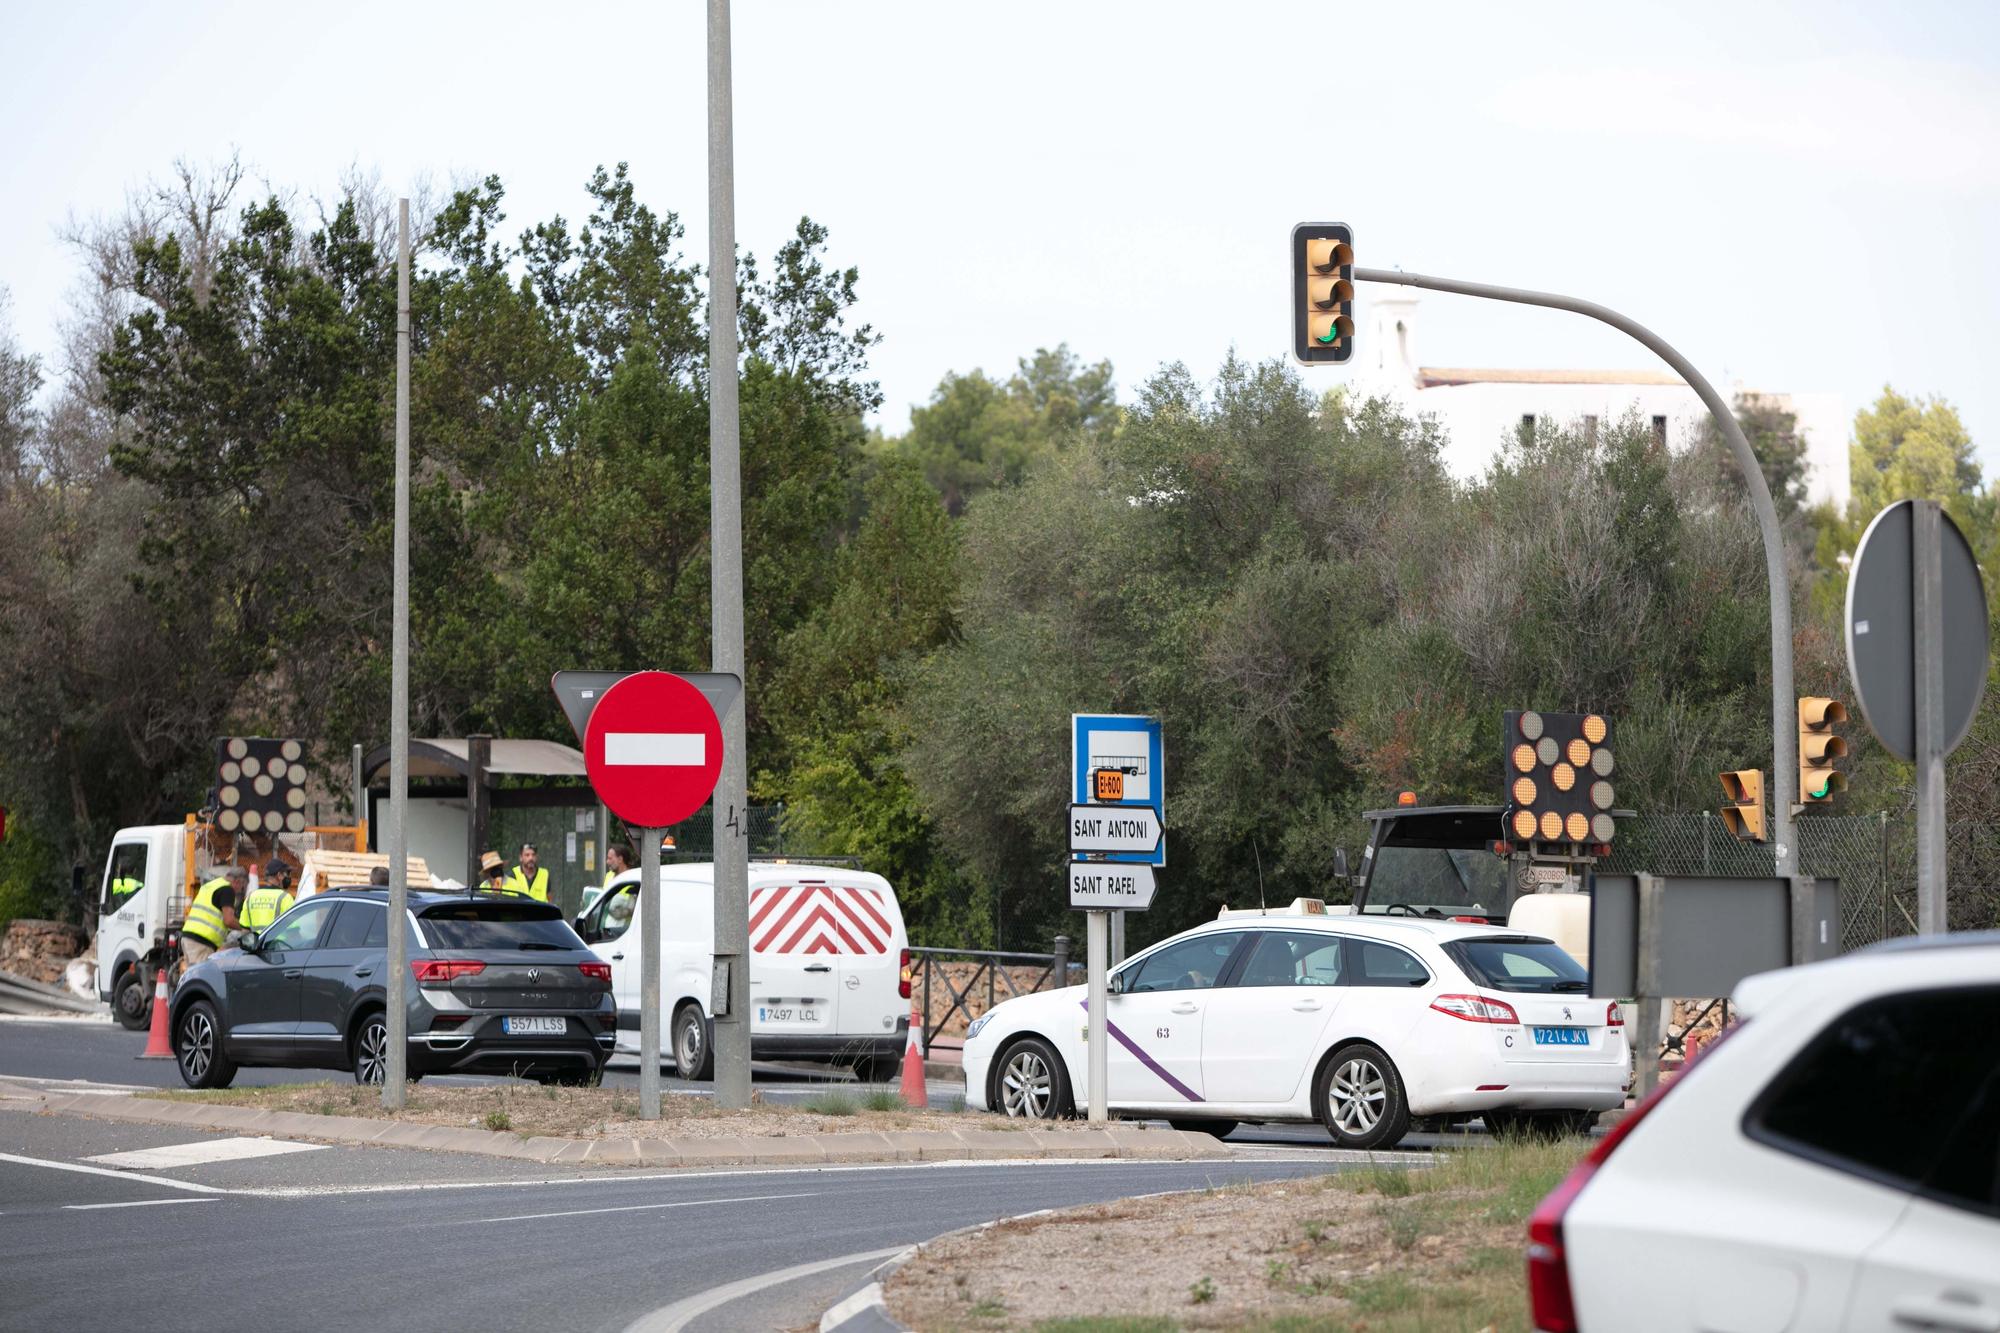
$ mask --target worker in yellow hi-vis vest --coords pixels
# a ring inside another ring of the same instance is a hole
[[[181,951],[187,967],[199,964],[223,946],[228,933],[239,928],[237,906],[243,899],[247,882],[247,871],[239,866],[231,866],[201,885],[190,902],[181,930]]]
[[[260,887],[247,895],[239,915],[243,929],[259,931],[268,929],[280,916],[294,905],[294,898],[290,890],[291,868],[286,862],[274,857],[264,867]]]
[[[532,843],[524,843],[520,850],[519,861],[508,876],[504,886],[507,892],[545,902],[549,901],[549,879],[547,869],[539,866],[537,850]]]

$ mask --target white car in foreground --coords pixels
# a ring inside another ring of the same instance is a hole
[[[1752,976],[1735,993],[1741,1025],[1615,1127],[1531,1218],[1528,1273],[1534,1326],[1548,1333],[1674,1330],[2000,1330],[2000,931],[1896,941],[1832,961]]]
[[[1344,1146],[1377,1149],[1401,1140],[1414,1117],[1456,1122],[1483,1115],[1491,1126],[1537,1119],[1578,1129],[1623,1101],[1631,1060],[1617,1005],[1588,997],[1586,973],[1553,941],[1489,925],[1396,916],[1328,915],[1318,900],[1300,899],[1284,910],[1233,912],[1156,945],[1125,962],[1109,979],[1108,1103],[1116,1114],[1165,1118],[1177,1126],[1225,1134],[1239,1122],[1318,1121]],[[968,1105],[1016,1116],[1056,1118],[1088,1105],[1086,988],[1073,986],[1007,1000],[972,1023],[964,1048]]]

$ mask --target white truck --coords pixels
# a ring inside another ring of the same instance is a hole
[[[157,973],[165,968],[171,981],[178,975],[179,931],[191,895],[216,867],[241,864],[254,878],[274,854],[293,868],[300,897],[323,888],[366,882],[368,870],[387,857],[359,851],[366,846],[366,825],[308,827],[283,839],[271,833],[224,832],[218,825],[191,814],[181,823],[119,829],[108,852],[96,904],[96,989],[121,1024],[136,1031],[148,1026]],[[409,873],[413,882],[428,882],[427,870],[413,859]]]
[[[880,875],[842,867],[758,860],[749,867],[751,1038],[754,1058],[846,1064],[862,1082],[891,1079],[899,1072],[910,1020],[911,975],[907,933],[893,887]],[[662,1031],[680,1076],[706,1079],[712,1074],[712,1023],[719,989],[715,958],[712,862],[662,866],[661,979]],[[639,870],[625,872],[576,920],[580,936],[611,966],[619,1023],[616,1053],[630,1057],[640,1052],[640,938],[646,926],[638,902]]]

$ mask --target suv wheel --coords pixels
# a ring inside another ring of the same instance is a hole
[[[223,1049],[219,1025],[212,1005],[204,998],[190,1003],[174,1028],[174,1049],[179,1069],[185,1083],[191,1088],[214,1089],[227,1087],[233,1080],[236,1068]]]
[[[354,1078],[357,1084],[379,1086],[385,1081],[388,1043],[388,1033],[385,1013],[373,1012],[365,1017],[354,1035],[351,1054]]]
[[[699,1005],[691,1003],[682,1007],[675,1015],[672,1045],[677,1074],[683,1079],[706,1080],[713,1077],[713,1057],[708,1035],[708,1023]]]
[[[1340,1146],[1361,1149],[1386,1148],[1400,1141],[1409,1130],[1408,1108],[1399,1074],[1387,1056],[1374,1046],[1356,1042],[1335,1052],[1321,1069],[1315,1081],[1315,1100],[1323,1125]]]

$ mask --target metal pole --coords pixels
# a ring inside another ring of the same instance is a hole
[[[658,1120],[661,1115],[661,938],[664,925],[660,912],[661,828],[649,828],[641,831],[641,877],[638,919],[641,926],[640,952],[641,976],[640,999],[640,1116],[646,1120]],[[693,1070],[676,1069],[681,1078],[693,1078]]]
[[[1109,965],[1115,967],[1122,963],[1126,956],[1126,922],[1127,914],[1123,909],[1112,913],[1111,922]]]
[[[1942,624],[1941,505],[1932,499],[1913,501],[1912,552],[1917,857],[1917,925],[1919,934],[1943,934],[1947,928],[1946,900],[1947,870],[1944,751],[1944,698]]]
[[[1728,443],[1749,492],[1763,541],[1770,603],[1772,682],[1772,839],[1777,877],[1786,877],[1794,873],[1793,808],[1797,795],[1796,737],[1794,733],[1793,650],[1789,581],[1783,541],[1771,496],[1756,456],[1727,402],[1686,358],[1654,333],[1624,315],[1592,302],[1555,294],[1385,270],[1356,267],[1356,280],[1408,286],[1569,311],[1599,320],[1634,338],[1669,364],[1700,396]]]
[[[409,474],[410,344],[411,340],[409,203],[405,197],[398,204],[398,247],[394,511],[394,562],[392,618],[392,669],[388,907],[386,1001],[387,1046],[382,1101],[384,1109],[400,1110],[406,1101],[408,948],[407,931],[407,809],[410,738],[409,713]]]
[[[1108,1122],[1108,1044],[1107,991],[1108,911],[1092,910],[1087,912],[1088,1038],[1088,1123],[1101,1124]]]
[[[742,568],[742,538],[731,104],[730,10],[728,0],[708,0],[708,86],[710,267],[709,357],[712,616],[713,670],[743,677],[745,656]],[[746,684],[722,716],[723,761],[713,803],[715,957],[726,973],[728,994],[715,1019],[715,1095],[718,1105],[732,1110],[749,1106],[751,1090],[749,1006],[747,844]]]
[[[1637,949],[1635,985],[1637,1005],[1631,1038],[1634,1067],[1634,1094],[1641,1100],[1652,1092],[1659,1081],[1662,1031],[1665,1009],[1659,974],[1662,961],[1660,933],[1663,916],[1664,886],[1658,876],[1642,873],[1637,876]]]

